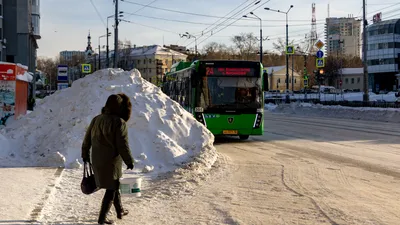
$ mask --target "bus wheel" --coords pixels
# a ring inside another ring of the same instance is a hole
[[[249,137],[249,135],[239,135],[240,140],[247,140]]]

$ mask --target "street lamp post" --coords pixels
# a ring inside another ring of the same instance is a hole
[[[247,15],[243,15],[243,17],[248,18],[258,19],[260,22],[260,63],[264,62],[263,61],[263,45],[262,45],[264,40],[266,40],[269,38],[263,39],[262,32],[262,19],[256,15],[252,12],[249,13],[255,17],[250,17]],[[258,2],[256,4],[260,2],[258,0]]]
[[[107,36],[108,39],[109,34],[108,36],[108,32],[107,34],[99,36],[98,46],[99,52],[98,67],[100,71],[101,67],[101,50],[100,39]]]
[[[289,71],[288,73],[289,67],[289,56],[290,55],[286,54],[286,103],[290,103],[290,97],[288,93],[289,87]],[[291,5],[289,9],[285,12],[284,11],[276,10],[269,8],[263,8],[266,10],[272,11],[285,14],[286,16],[286,49],[289,43],[288,38],[288,15],[289,11],[293,8],[293,5]]]
[[[189,38],[187,39],[194,38],[195,40],[195,55],[197,55],[197,37],[193,35],[188,33],[187,31],[185,34],[179,34],[181,38],[185,37]]]

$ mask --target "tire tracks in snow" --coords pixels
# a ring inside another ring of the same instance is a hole
[[[329,216],[313,198],[305,194],[301,193],[288,185],[285,181],[285,166],[284,166],[282,161],[278,159],[273,156],[270,157],[277,162],[278,162],[281,167],[281,181],[284,187],[289,191],[295,194],[299,197],[304,197],[310,200],[310,201],[313,205],[323,217],[327,219],[331,225],[340,225],[336,221]],[[250,152],[257,155],[265,155],[258,152],[253,150],[248,150],[241,148],[235,147],[236,149],[243,150],[247,152]],[[249,145],[253,145],[254,147],[258,147],[259,149],[263,149],[263,146],[258,143],[248,143]],[[328,204],[327,206],[330,208]],[[269,152],[272,153],[272,151]]]
[[[285,181],[285,167],[282,163],[281,165],[281,179],[282,183],[288,191],[292,192],[298,196],[301,197],[305,197],[309,199],[317,210],[328,220],[331,225],[340,225],[336,222],[330,217],[327,214],[312,197],[308,196],[297,191],[289,186]],[[275,158],[274,158],[275,160],[279,161],[281,161]]]
[[[42,211],[46,204],[50,196],[56,191],[56,187],[59,182],[60,182],[62,173],[64,169],[63,167],[59,167],[54,174],[54,178],[53,182],[48,185],[44,193],[44,195],[40,203],[36,204],[36,205],[29,215],[31,217],[30,218],[27,222],[31,223],[35,222],[39,222],[40,216],[41,218]]]

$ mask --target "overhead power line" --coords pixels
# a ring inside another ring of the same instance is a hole
[[[399,3],[396,3],[386,7],[382,8],[378,10],[373,11],[367,14],[369,15],[373,14],[386,9],[393,7],[393,6],[400,5],[400,1]]]
[[[149,3],[145,5],[144,4],[140,4],[142,7],[135,11],[134,13],[137,13],[142,10],[146,8],[150,8],[151,6],[150,5],[159,0],[154,0]],[[120,1],[124,2],[126,1],[122,0]],[[129,16],[127,17],[126,18],[126,19],[130,17]]]
[[[105,28],[106,26],[106,24],[102,16],[98,10],[96,6],[93,2],[93,0],[90,0],[90,1],[96,12],[102,22],[104,26]]]
[[[249,2],[247,0],[245,1],[241,4],[226,14],[224,17],[226,17],[237,10],[238,9],[247,3]],[[206,33],[208,29],[216,24],[223,19],[221,18],[220,18],[211,25],[207,27],[203,30],[201,31],[201,35],[204,35],[205,31]],[[254,4],[256,2],[255,0],[250,3],[250,4]],[[230,18],[232,17],[232,15],[229,17],[227,18]],[[225,21],[227,20],[226,18]]]
[[[198,43],[199,44],[203,43],[205,41],[211,37],[213,35],[220,32],[221,31],[232,25],[234,23],[241,19],[242,18],[237,18],[239,19],[235,20],[231,23],[230,23],[227,25],[223,27],[215,32],[214,32],[209,36]],[[254,8],[250,11],[255,11],[257,9],[261,7],[270,1],[271,0],[268,0],[268,1],[255,8]],[[250,7],[246,7],[245,9],[238,12],[238,13],[236,14],[241,13],[249,8]],[[251,6],[255,6],[257,5],[253,5]],[[309,25],[308,23],[307,25]]]
[[[128,23],[135,24],[141,26],[150,28],[166,32],[175,34],[179,34],[179,33],[171,31],[172,30],[168,30],[152,26],[139,23],[130,21],[129,20],[121,19],[123,21]]]
[[[188,21],[171,19],[158,17],[150,16],[143,15],[139,14],[124,12],[124,14],[133,15],[131,16],[136,16],[153,19],[167,21],[174,22],[191,24],[208,25],[212,25],[214,24],[200,22]],[[231,26],[240,27],[258,27],[260,26],[252,25],[233,25]],[[308,26],[311,24],[307,23],[304,23],[300,24],[293,24],[290,26]],[[284,26],[284,24],[280,25],[266,25],[262,27],[277,27]],[[320,23],[318,24],[322,24],[324,23]]]
[[[148,8],[156,9],[158,10],[176,13],[195,16],[213,18],[225,19],[234,20],[238,18],[236,18],[224,17],[212,15],[202,14],[192,12],[188,12],[170,9],[157,7],[155,6],[150,6],[139,3],[126,0],[120,0],[127,3],[136,5],[141,6],[145,6]],[[284,22],[286,20],[263,20],[266,21],[280,21]],[[247,18],[243,18],[246,20],[251,20],[253,19]],[[295,20],[298,21],[310,21],[308,20]],[[320,20],[318,21],[322,21],[324,20]],[[293,20],[288,20],[291,21]]]

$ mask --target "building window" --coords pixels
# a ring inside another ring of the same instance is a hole
[[[362,78],[357,78],[357,83],[360,83],[361,79]]]
[[[149,73],[153,72],[152,71],[150,67],[148,70],[149,70]]]
[[[2,4],[0,4],[0,16],[2,16]]]
[[[345,78],[345,84],[348,84],[349,82],[348,78]]]
[[[351,78],[351,84],[354,84],[354,78]]]
[[[149,64],[153,63],[152,62],[151,58],[150,60],[149,58]]]
[[[278,82],[279,84],[281,82],[279,77]]]
[[[137,60],[137,64],[139,65],[140,64],[140,60]]]

